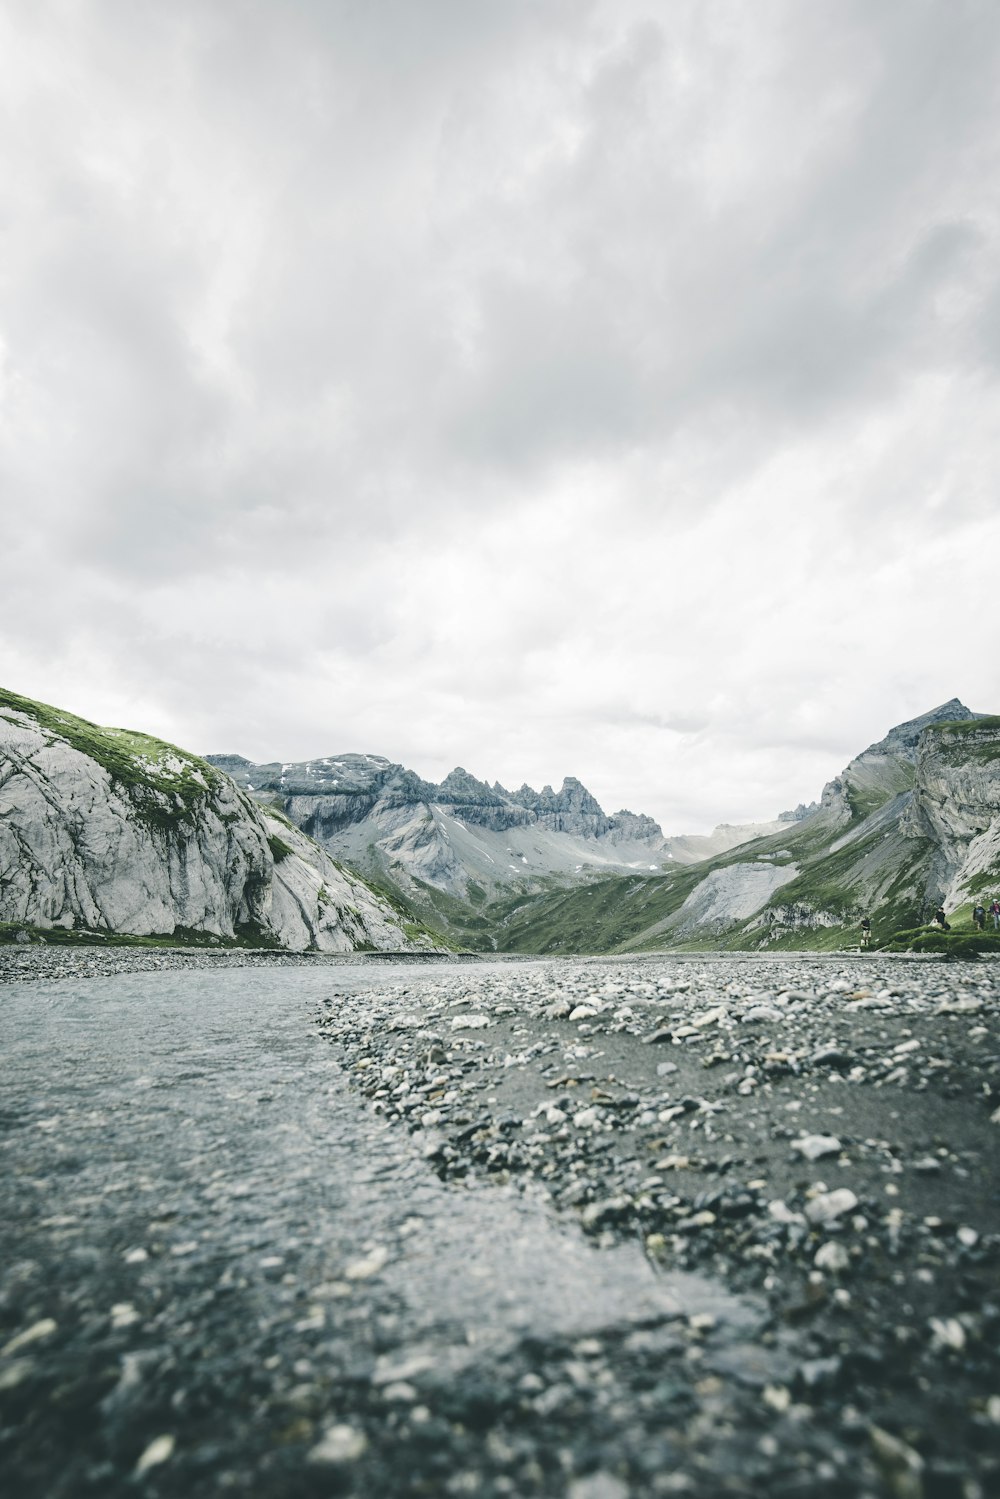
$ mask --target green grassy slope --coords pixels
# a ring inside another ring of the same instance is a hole
[[[585,953],[670,949],[687,950],[781,948],[832,950],[857,944],[859,917],[870,907],[874,942],[887,941],[898,928],[916,925],[922,917],[920,894],[931,848],[924,840],[907,838],[874,815],[846,828],[815,818],[722,855],[660,875],[612,876],[578,886],[524,894],[481,907],[476,917],[481,933],[490,932],[499,951],[550,953]],[[712,872],[741,864],[766,862],[772,866],[796,865],[800,873],[776,891],[762,911],[724,931],[677,936],[672,919],[692,891]],[[810,913],[820,913],[829,924],[809,925]],[[830,848],[846,836],[851,840],[838,849]]]
[[[190,821],[207,796],[218,790],[222,780],[220,772],[199,757],[159,739],[130,730],[103,727],[52,706],[28,699],[0,688],[0,716],[12,721],[10,709],[31,718],[53,742],[60,739],[104,768],[116,786],[130,797],[138,816],[150,824],[168,830],[180,821]]]

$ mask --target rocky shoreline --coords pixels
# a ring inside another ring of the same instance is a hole
[[[959,963],[876,955],[672,957],[509,962],[305,958],[283,953],[37,949],[0,951],[0,1017],[8,1021],[9,1109],[1,1121],[8,1183],[0,1234],[10,1266],[0,1297],[0,1457],[26,1496],[253,1494],[261,1499],[478,1495],[488,1499],[643,1499],[647,1494],[772,1499],[984,1499],[1000,1490],[1000,970],[993,962]],[[166,968],[154,985],[127,981]]]
[[[516,1184],[580,1223],[599,1250],[638,1239],[661,1275],[696,1271],[758,1309],[752,1326],[736,1332],[726,1318],[695,1312],[658,1331],[597,1345],[521,1385],[512,1431],[543,1416],[548,1441],[576,1445],[581,1429],[601,1429],[604,1487],[578,1488],[579,1496],[658,1492],[935,1496],[975,1499],[1000,1487],[1000,1207],[995,1149],[1000,1140],[1000,972],[993,964],[927,964],[864,956],[846,959],[582,961],[478,975],[457,972],[359,997],[333,996],[321,1024],[372,1109],[410,1132],[443,1180],[465,1185]],[[609,1391],[631,1415],[627,1431],[608,1423]]]
[[[299,952],[277,949],[228,948],[204,949],[78,946],[43,946],[31,944],[0,944],[0,987],[6,983],[109,977],[130,974],[248,969],[257,970],[375,965],[478,963],[482,959],[437,951],[359,953]]]

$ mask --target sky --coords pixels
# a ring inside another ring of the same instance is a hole
[[[974,710],[1000,711],[995,601],[1000,540],[1000,6],[987,0],[418,0],[0,0],[0,685],[99,721],[146,730],[193,750],[288,761],[349,751],[383,754],[437,780],[456,764],[510,787],[580,777],[607,808],[649,812],[672,834],[768,817],[805,799],[887,728],[957,695]]]

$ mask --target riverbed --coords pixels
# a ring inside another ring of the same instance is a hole
[[[990,1494],[1000,1472],[997,1150],[1000,1124],[1000,988],[994,966],[877,958],[710,958],[454,964],[323,963],[38,950],[11,960],[1,992],[4,1289],[0,1301],[0,1464],[11,1492],[28,1495],[491,1495],[616,1499],[645,1494],[950,1495]]]

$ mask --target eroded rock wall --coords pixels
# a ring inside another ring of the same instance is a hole
[[[136,935],[172,934],[178,927],[232,939],[244,929],[286,947],[341,951],[362,947],[398,949],[412,947],[390,907],[298,830],[274,820],[222,771],[155,741],[97,727],[6,694],[0,705],[0,921],[41,928],[64,927]],[[81,741],[107,746],[111,765],[80,747]]]

